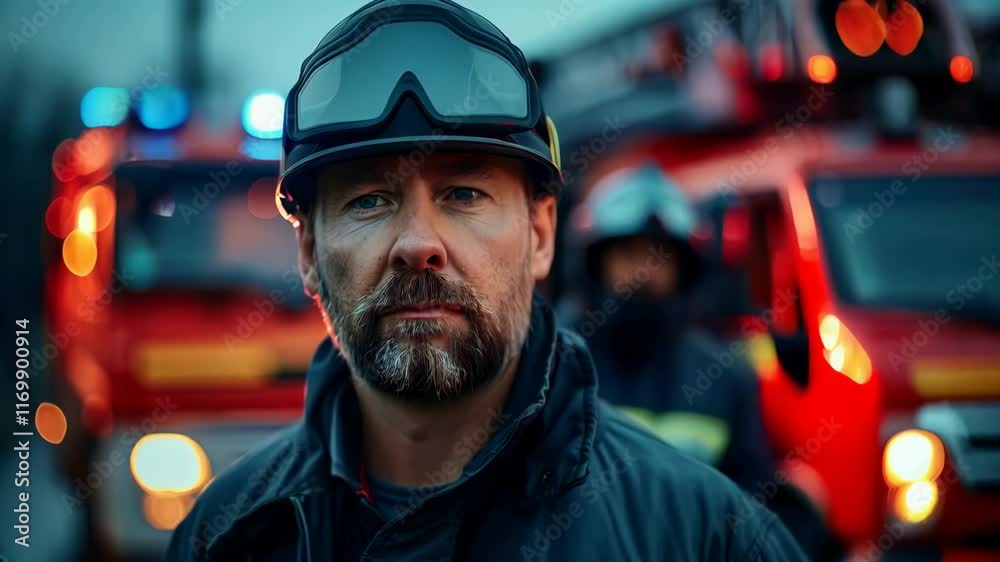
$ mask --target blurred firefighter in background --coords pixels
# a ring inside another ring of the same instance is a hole
[[[559,309],[564,324],[586,338],[600,376],[599,393],[654,433],[694,457],[719,469],[744,489],[751,490],[756,483],[770,478],[773,456],[766,439],[761,418],[756,377],[750,366],[728,351],[728,347],[693,325],[693,296],[703,276],[704,264],[691,239],[699,222],[695,210],[681,190],[658,167],[648,164],[615,172],[602,179],[571,214],[571,264],[574,278],[581,280],[580,291],[563,302]]]
[[[655,165],[647,164],[611,173],[600,180],[570,214],[568,258],[571,278],[580,280],[578,288],[560,303],[556,310],[564,326],[581,334],[588,343],[599,377],[598,393],[602,398],[681,451],[720,470],[750,495],[764,495],[767,507],[778,515],[812,560],[825,559],[830,541],[820,509],[793,484],[775,484],[776,460],[763,428],[757,377],[751,366],[725,342],[718,340],[699,327],[695,315],[698,292],[706,275],[704,259],[692,242],[701,222],[693,205],[677,185]]]

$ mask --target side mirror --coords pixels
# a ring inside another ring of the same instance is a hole
[[[806,388],[809,381],[809,369],[808,338],[804,333],[787,335],[772,333],[771,335],[774,345],[777,359],[779,364],[792,380],[802,388]]]

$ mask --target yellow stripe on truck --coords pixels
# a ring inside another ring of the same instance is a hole
[[[159,343],[140,345],[134,357],[134,368],[141,383],[152,387],[175,386],[216,386],[221,384],[254,386],[264,384],[280,372],[281,362],[277,354],[269,347],[247,343],[231,349],[225,345],[198,343]]]
[[[1000,357],[990,360],[916,360],[911,365],[911,380],[916,393],[923,398],[992,397],[1000,396]]]

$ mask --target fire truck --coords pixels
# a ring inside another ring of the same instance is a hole
[[[175,87],[160,86],[137,93],[121,88],[94,88],[80,102],[84,133],[61,144],[53,156],[54,192],[47,213],[46,315],[62,346],[54,364],[61,391],[59,401],[68,419],[68,433],[60,451],[74,492],[63,497],[67,507],[87,513],[91,544],[98,559],[159,559],[171,532],[213,476],[258,442],[299,415],[304,399],[304,371],[325,331],[299,281],[294,233],[277,213],[274,197],[284,99],[274,91],[255,92],[222,128],[193,114],[190,97]]]
[[[765,428],[776,454],[776,472],[808,496],[834,540],[829,546],[803,545],[818,560],[995,560],[1000,558],[1000,432],[1000,294],[994,280],[1000,171],[996,158],[1000,134],[975,122],[981,63],[960,14],[951,2],[919,2],[925,33],[910,57],[886,51],[863,60],[845,50],[833,22],[839,2],[723,2],[713,21],[732,22],[693,64],[736,62],[727,91],[742,92],[726,119],[685,126],[704,114],[684,96],[697,88],[699,77],[666,69],[609,97],[603,92],[578,91],[572,107],[596,100],[587,118],[596,123],[611,113],[632,128],[587,166],[570,199],[581,198],[596,181],[615,170],[655,161],[686,189],[710,218],[697,242],[711,259],[713,276],[698,298],[703,321],[723,335],[741,339],[759,374]],[[627,84],[634,62],[680,52],[676,41],[638,41],[634,51],[618,50],[617,71],[598,66]],[[542,76],[567,75],[586,83],[585,45],[548,58]],[[642,100],[657,91],[685,115],[677,121],[650,113]],[[566,141],[564,155],[600,136],[600,128],[590,126]],[[552,95],[548,108],[562,132],[573,113],[560,114],[558,89],[542,82]],[[639,35],[651,36],[662,23],[653,21]],[[707,27],[689,23],[688,39]],[[690,2],[685,10],[703,10],[706,3]],[[675,8],[681,26],[685,8]]]
[[[994,446],[1000,421],[1000,371],[996,370],[1000,333],[992,247],[1000,170],[994,158],[1000,137],[942,130],[939,134],[906,143],[876,141],[864,150],[840,144],[839,158],[828,151],[844,139],[824,138],[825,131],[804,133],[819,154],[799,154],[735,193],[710,192],[705,207],[715,218],[714,259],[721,277],[714,291],[712,318],[725,333],[745,337],[759,373],[765,426],[784,463],[807,468],[810,495],[826,510],[828,525],[855,558],[985,560],[997,557],[995,539],[1000,533],[1000,467]],[[692,185],[708,184],[687,176]]]

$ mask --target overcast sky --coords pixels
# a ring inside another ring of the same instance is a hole
[[[27,83],[15,85],[43,93],[58,84],[70,83],[81,92],[94,85],[128,86],[137,83],[148,73],[166,72],[176,76],[179,0],[144,0],[126,3],[120,0],[49,0],[60,8],[53,17],[43,16],[37,0],[4,0],[0,5],[0,20],[6,41],[0,57],[4,73],[11,64],[25,65],[31,70]],[[363,5],[366,0],[206,0],[205,66],[216,104],[237,104],[248,93],[261,87],[287,91],[296,78],[302,60],[329,29],[353,10]],[[459,0],[491,20],[530,56],[573,42],[578,38],[683,0]],[[46,23],[31,38],[22,18]],[[11,38],[12,33],[24,38],[26,43]],[[44,95],[38,95],[33,103],[43,103]]]

